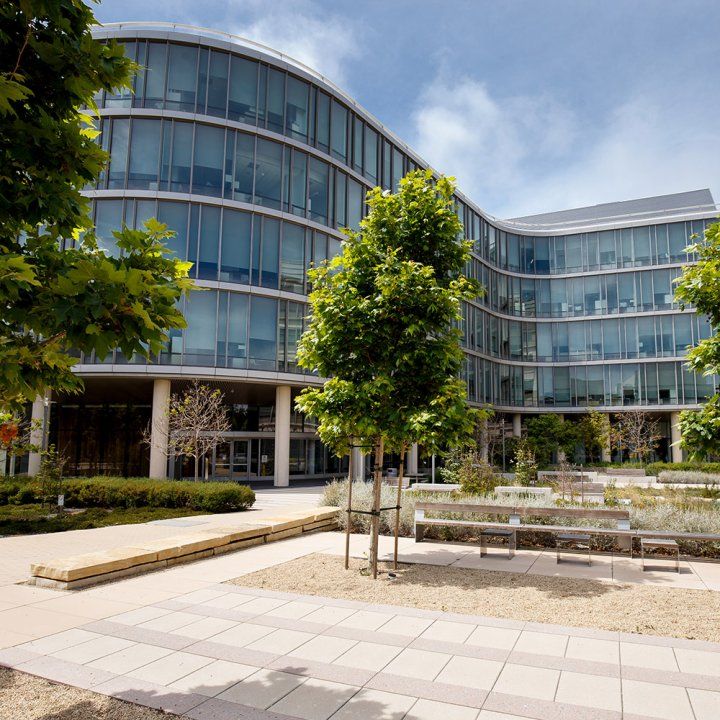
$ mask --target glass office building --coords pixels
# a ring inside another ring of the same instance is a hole
[[[377,185],[394,190],[404,173],[427,164],[353,100],[314,71],[270,49],[223,33],[165,24],[130,23],[104,26],[95,32],[97,39],[117,38],[141,68],[131,92],[99,95],[101,142],[111,159],[97,186],[88,189],[99,237],[108,251],[115,252],[111,231],[125,222],[131,228],[154,216],[176,231],[172,250],[193,263],[192,275],[204,292],[193,293],[183,306],[188,329],[174,333],[163,352],[151,362],[120,354],[78,357],[77,371],[87,383],[83,397],[54,400],[51,431],[56,445],[68,456],[70,473],[181,474],[182,466],[144,448],[139,440],[155,409],[194,377],[210,381],[226,394],[234,427],[205,469],[208,476],[277,482],[330,476],[341,467],[316,437],[312,422],[293,411],[292,398],[302,388],[320,381],[297,366],[296,345],[308,316],[306,268],[340,252],[343,226],[356,227],[363,216],[365,191]],[[673,281],[692,258],[684,252],[691,234],[700,232],[718,213],[708,190],[670,196],[510,220],[494,219],[458,192],[456,209],[475,250],[466,271],[485,286],[485,296],[464,306],[462,332],[469,403],[491,406],[513,418],[516,431],[525,415],[557,411],[569,417],[595,408],[612,414],[638,406],[661,415],[669,439],[678,410],[697,406],[713,393],[716,378],[693,375],[682,365],[686,347],[711,334],[707,321],[673,303]],[[661,457],[673,454],[667,441],[659,449]]]

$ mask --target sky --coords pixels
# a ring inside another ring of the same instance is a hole
[[[438,172],[455,176],[460,190],[484,210],[500,218],[709,187],[720,203],[720,2],[713,0],[353,0],[104,0],[94,11],[101,22],[156,20],[189,24],[224,30],[268,45],[307,64],[339,86],[417,152]]]

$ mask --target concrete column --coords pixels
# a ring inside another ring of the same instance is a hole
[[[674,463],[682,462],[683,454],[680,445],[681,436],[679,424],[679,417],[680,413],[677,411],[670,412],[670,426],[671,444],[670,448],[671,452],[671,461]]]
[[[353,481],[358,480],[364,480],[365,474],[365,455],[362,448],[358,447],[354,447],[352,450],[352,455]]]
[[[169,418],[168,412],[171,390],[171,380],[158,378],[154,380],[151,419],[151,435],[150,458],[149,477],[155,479],[167,479],[168,458],[167,456],[168,446]]]
[[[410,448],[407,454],[406,470],[406,474],[411,475],[417,475],[418,471],[418,458],[419,452],[417,443],[413,443]]]
[[[513,437],[521,437],[522,417],[520,413],[514,413],[512,419]]]
[[[608,440],[605,444],[601,450],[601,462],[611,462],[612,449]],[[609,424],[611,419],[610,413],[606,413],[608,422]]]
[[[50,394],[48,393],[44,396],[36,396],[32,406],[32,426],[30,434],[30,443],[44,450],[44,437],[48,430],[46,426],[49,421],[49,410]],[[28,475],[32,477],[36,476],[40,470],[42,458],[41,452],[30,452],[28,458]]]
[[[290,441],[291,395],[291,386],[282,385],[276,387],[275,416],[275,439],[274,486],[279,487],[289,487],[289,463]]]

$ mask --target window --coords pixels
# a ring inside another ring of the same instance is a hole
[[[363,189],[361,185],[351,178],[348,178],[348,204],[347,221],[349,227],[356,230],[359,229],[359,223],[363,216]]]
[[[332,156],[344,162],[347,162],[347,111],[344,106],[333,100],[331,114],[331,152]]]
[[[147,67],[145,71],[144,106],[152,108],[159,108],[163,107],[165,95],[166,62],[168,46],[164,43],[149,43],[148,50],[148,54]]]
[[[614,231],[604,231],[599,233],[599,260],[601,268],[610,268],[615,266],[616,262],[616,253],[615,246]]]
[[[233,56],[231,60],[230,85],[229,91],[228,114],[229,119],[254,125],[257,121],[258,66],[257,62]]]
[[[228,69],[229,57],[227,53],[221,53],[213,50],[210,54],[209,77],[207,95],[207,114],[225,118],[227,111],[228,79]]]
[[[304,217],[306,212],[307,188],[307,154],[293,149],[292,158],[291,197],[291,212],[296,215]]]
[[[343,227],[347,226],[347,205],[346,196],[347,176],[343,173],[338,171],[335,175],[335,201],[336,223],[337,227]]]
[[[281,179],[283,146],[277,143],[262,139],[257,139],[255,185],[255,203],[276,209],[280,209],[281,195]]]
[[[104,107],[130,107],[132,103],[132,88],[117,88],[115,93],[108,92],[105,98]],[[136,58],[137,46],[136,42],[118,43],[124,46],[124,52],[125,56],[133,60]],[[102,92],[101,90],[96,99],[96,102],[100,103],[100,95]]]
[[[223,182],[223,171],[225,131],[221,128],[217,128],[198,124],[196,128],[196,134],[194,150],[193,183],[193,193],[217,196],[222,196]]]
[[[284,123],[285,89],[285,73],[271,68],[268,69],[267,92],[267,110],[266,127],[270,130],[279,133],[283,133]]]
[[[276,370],[277,341],[276,337],[277,329],[277,303],[276,299],[253,296],[250,299],[250,333],[249,354],[250,360],[249,365],[250,369],[271,370]]]
[[[392,189],[395,193],[399,187],[399,183],[404,174],[404,159],[402,153],[397,149],[393,147],[392,177]]]
[[[659,310],[672,309],[673,295],[669,270],[658,270],[653,273],[653,292],[655,309]]]
[[[218,257],[220,229],[220,208],[211,206],[203,205],[201,215],[199,230],[199,247],[197,269],[197,278],[208,279],[216,280],[218,276]]]
[[[187,298],[185,312],[187,327],[184,332],[184,364],[209,366],[214,364],[216,319],[217,291],[194,292]]]
[[[260,249],[261,254],[259,267],[260,269],[260,279],[259,284],[265,287],[278,288],[279,241],[280,239],[280,222],[274,219],[264,218],[262,224],[262,241]]]
[[[354,115],[352,116],[353,136],[353,169],[362,175],[363,169],[363,122],[358,116]]]
[[[173,44],[169,46],[170,59],[168,69],[167,95],[166,108],[194,112],[196,103],[197,85],[197,63],[198,51],[196,47]]]
[[[123,204],[123,200],[104,200],[96,202],[96,210],[95,227],[98,246],[112,256],[118,256],[119,254],[115,239],[112,232],[121,229]]]
[[[305,273],[304,260],[305,233],[303,227],[290,223],[284,223],[283,228],[282,248],[280,268],[280,290],[302,293],[303,291]]]
[[[222,242],[220,276],[221,281],[244,283],[250,283],[249,273],[251,238],[252,216],[247,213],[233,210],[225,209],[223,213],[222,228]]]
[[[158,220],[162,223],[166,224],[168,228],[176,233],[175,237],[167,239],[165,242],[178,258],[185,259],[186,254],[188,212],[188,205],[184,203],[158,201]]]
[[[128,188],[158,190],[158,166],[160,142],[161,120],[134,119],[132,126],[130,160],[128,180]]]
[[[317,126],[316,130],[317,140],[317,147],[327,153],[330,151],[330,98],[324,93],[318,90],[317,97]]]
[[[112,189],[125,187],[125,180],[128,155],[129,127],[129,119],[114,119],[111,124],[112,130],[112,138],[110,148],[110,161],[108,173],[108,187]],[[107,129],[108,124],[104,125]]]
[[[310,219],[317,221],[327,225],[328,219],[328,204],[329,192],[328,188],[329,170],[329,166],[324,162],[313,157],[310,157],[309,164],[309,201]]]
[[[306,140],[308,132],[308,106],[309,84],[291,76],[287,77],[287,92],[285,118],[286,125],[285,130],[289,136],[297,139]]]
[[[620,312],[631,312],[635,311],[635,288],[634,273],[623,273],[618,275],[618,299]]]
[[[235,161],[235,170],[234,191],[233,196],[235,200],[243,202],[252,203],[253,195],[254,144],[254,137],[242,133],[236,133]]]
[[[633,228],[634,250],[634,254],[635,266],[649,264],[651,260],[650,233],[650,228],[646,227]]]
[[[377,133],[367,125],[365,127],[364,152],[364,160],[365,174],[373,185],[377,184],[378,176],[378,138]]]
[[[692,316],[686,314],[684,315],[677,315],[673,317],[674,329],[674,354],[680,356],[685,355],[688,347],[693,344],[691,326]]]
[[[685,252],[685,248],[690,242],[685,223],[673,223],[668,226],[669,232],[669,258],[671,262],[684,262],[688,258]]]
[[[249,297],[238,293],[229,293],[227,344],[227,367],[240,368],[247,367],[247,330]]]
[[[175,122],[173,126],[173,135],[172,166],[170,178],[170,190],[176,192],[190,192],[191,165],[193,134],[193,126],[189,123],[181,123]]]

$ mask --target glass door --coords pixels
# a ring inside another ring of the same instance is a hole
[[[249,468],[250,440],[236,440],[231,444],[233,445],[232,460],[232,478],[238,480],[247,480],[248,476]]]

